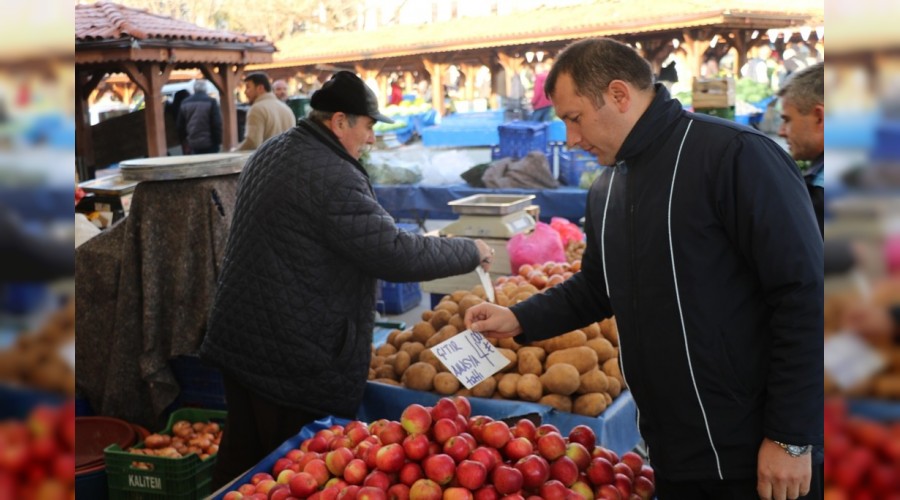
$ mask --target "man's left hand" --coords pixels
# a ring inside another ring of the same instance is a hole
[[[758,475],[757,490],[761,499],[768,500],[794,500],[809,493],[812,472],[811,459],[811,453],[798,457],[792,457],[780,446],[770,439],[765,438],[759,449],[758,460]]]

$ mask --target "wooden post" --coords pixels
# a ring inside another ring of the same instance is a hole
[[[166,140],[163,103],[161,101],[161,88],[168,79],[172,66],[167,64],[164,69],[161,64],[157,62],[144,63],[140,66],[131,61],[122,62],[122,67],[128,76],[143,90],[145,97],[145,119],[147,130],[148,157],[166,156],[168,152]]]
[[[469,102],[470,112],[473,108],[475,81],[478,70],[481,66],[472,64],[464,63],[466,64],[460,64],[460,69],[465,78],[465,99]]]
[[[75,89],[75,105],[76,147],[77,169],[80,181],[88,180],[94,178],[95,160],[89,110],[88,97],[95,89],[105,75],[105,72],[100,71],[92,73],[80,72],[76,74]]]
[[[430,73],[431,77],[432,99],[432,107],[439,117],[444,115],[444,106],[443,74],[446,68],[445,64],[440,63],[428,58],[422,58],[426,70]]]
[[[222,151],[228,151],[238,144],[237,107],[235,99],[235,92],[243,72],[243,66],[239,65],[219,64],[220,65],[201,64],[200,68],[206,79],[210,81],[218,89],[220,96],[220,104],[223,122],[223,139]]]

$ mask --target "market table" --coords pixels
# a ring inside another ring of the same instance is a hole
[[[172,181],[142,182],[135,188],[129,216],[76,249],[77,336],[76,355],[78,366],[76,373],[77,388],[97,414],[117,417],[152,428],[161,428],[164,411],[178,397],[179,387],[169,364],[170,359],[196,352],[205,333],[208,312],[213,298],[235,203],[238,174]]]
[[[575,187],[562,187],[555,189],[500,189],[474,188],[466,184],[444,186],[415,184],[409,185],[375,185],[374,187],[379,203],[396,219],[424,220],[429,219],[457,219],[459,214],[453,213],[447,203],[454,200],[477,194],[532,194],[536,196],[533,203],[540,207],[540,219],[549,222],[551,217],[563,217],[571,221],[579,221],[585,214],[588,191]]]

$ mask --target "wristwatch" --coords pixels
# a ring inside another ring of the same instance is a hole
[[[786,453],[793,457],[799,457],[810,453],[812,449],[812,445],[803,445],[805,446],[787,444],[772,440],[774,443],[778,445],[784,449]]]

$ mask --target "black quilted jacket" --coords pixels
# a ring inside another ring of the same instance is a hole
[[[369,365],[377,278],[395,282],[429,280],[472,271],[480,262],[475,242],[467,239],[425,237],[398,230],[391,216],[378,204],[366,172],[327,129],[303,119],[295,128],[266,142],[249,160],[240,179],[233,223],[227,244],[221,276],[200,356],[260,395],[279,404],[324,414],[353,417],[362,398]]]

